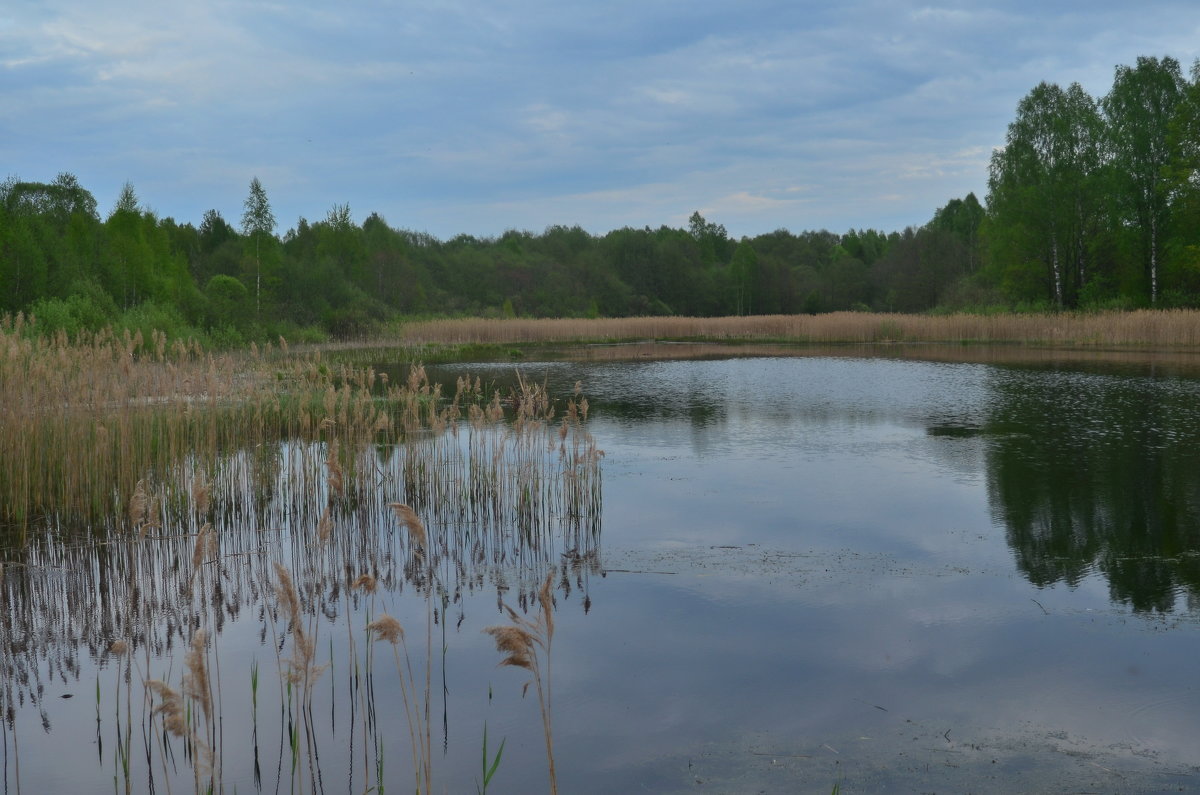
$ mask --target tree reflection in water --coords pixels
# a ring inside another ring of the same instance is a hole
[[[1078,585],[1087,574],[1098,570],[1108,580],[1111,598],[1138,611],[1171,611],[1182,593],[1193,599],[1200,594],[1200,426],[1194,393],[1185,382],[1061,372],[1057,374],[1011,371],[996,380],[988,426],[987,468],[991,503],[997,518],[1005,524],[1018,569],[1036,585]]]

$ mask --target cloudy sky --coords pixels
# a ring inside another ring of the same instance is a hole
[[[238,224],[251,177],[261,178],[283,232],[300,218],[321,219],[334,203],[349,203],[356,221],[377,210],[392,225],[443,237],[577,224],[597,234],[623,226],[682,226],[696,209],[737,237],[777,230],[895,228],[924,223],[948,199],[986,190],[986,166],[1022,96],[1039,82],[1079,83],[1096,97],[1108,91],[1116,64],[1132,64],[1138,55],[1173,55],[1187,68],[1200,54],[1200,3],[1114,0],[925,4],[899,1],[705,0],[426,0],[320,3],[303,0],[6,0],[0,7],[0,175],[49,182],[62,170],[74,173],[107,213],[127,180],[149,210],[195,224],[211,208]]]

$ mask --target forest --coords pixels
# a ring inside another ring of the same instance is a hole
[[[777,231],[734,240],[720,223],[693,212],[686,228],[622,228],[597,236],[579,227],[551,226],[540,232],[510,230],[497,237],[457,236],[448,240],[393,226],[375,212],[357,225],[347,204],[334,204],[320,221],[301,219],[281,234],[265,187],[255,177],[236,216],[209,209],[197,225],[156,216],[127,182],[111,210],[102,218],[94,196],[69,172],[47,183],[9,178],[0,184],[0,315],[35,317],[42,333],[91,331],[110,325],[196,337],[222,347],[282,335],[294,340],[360,336],[399,318],[460,315],[546,317],[705,316],[816,313],[843,310],[888,312],[1041,311],[1200,306],[1200,61],[1186,75],[1175,58],[1141,57],[1134,66],[1117,66],[1109,93],[1095,99],[1079,85],[1038,84],[1019,102],[1003,146],[992,153],[984,202],[972,194],[947,201],[925,225],[901,230]]]

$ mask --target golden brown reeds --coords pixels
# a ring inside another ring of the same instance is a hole
[[[330,540],[333,529],[333,522],[328,505],[322,514],[317,526],[317,540],[318,544],[326,544]]]
[[[161,680],[149,680],[144,684],[158,696],[160,702],[154,709],[152,713],[162,715],[164,728],[172,734],[178,737],[187,737],[189,733],[181,694]]]
[[[316,664],[316,631],[313,625],[306,629],[299,594],[288,569],[281,563],[275,561],[274,565],[277,581],[276,596],[288,619],[291,627],[293,646],[292,655],[282,661],[286,668],[282,675],[290,686],[288,692],[292,692],[293,686],[298,695],[297,711],[303,731],[310,778],[316,790],[317,771],[316,734],[312,712],[313,684],[327,666]],[[298,742],[293,738],[293,767],[296,763],[299,751]]]
[[[389,506],[393,511],[402,526],[406,528],[415,544],[423,549],[427,548],[427,535],[425,526],[417,514],[410,506],[400,503],[389,503]]]
[[[212,694],[207,665],[207,632],[201,628],[195,632],[189,649],[185,657],[184,691],[198,706],[204,713],[206,720],[212,721],[214,715]]]
[[[338,443],[336,439],[329,444],[326,461],[327,475],[327,480],[331,496],[344,497],[344,472],[338,460]]]
[[[557,784],[552,734],[551,651],[554,630],[552,586],[556,572],[551,568],[538,592],[539,615],[536,621],[530,621],[505,603],[504,607],[512,624],[486,627],[484,631],[492,636],[498,652],[504,655],[499,665],[521,668],[532,673],[542,718],[551,793],[557,793]],[[543,676],[543,657],[545,671]]]
[[[199,571],[201,566],[206,560],[210,560],[216,557],[218,550],[218,542],[216,534],[211,524],[205,523],[196,535],[192,555],[192,564],[193,578]]]
[[[309,684],[321,670],[315,666],[315,638],[306,630],[298,592],[288,569],[277,561],[274,565],[278,584],[276,590],[278,600],[289,620],[293,639],[293,655],[285,661],[288,667],[287,678],[294,684],[302,686],[302,693],[307,697]]]
[[[768,340],[812,343],[915,342],[946,342],[1027,343],[1092,346],[1102,345],[1135,346],[1200,347],[1200,310],[1138,310],[1130,312],[912,315],[857,312],[839,312],[817,315],[783,315],[703,318],[689,317],[646,317],[609,319],[450,319],[415,322],[402,326],[398,342],[409,345],[486,343],[491,344],[703,339],[712,340]]]
[[[434,560],[429,549],[428,534],[424,523],[415,510],[406,504],[395,502],[388,505],[403,528],[407,530],[411,541],[417,548],[413,553],[413,574],[415,581],[423,586],[427,612],[426,631],[426,651],[423,702],[417,702],[416,682],[403,633],[398,622],[385,622],[385,629],[404,646],[405,666],[408,677],[407,690],[404,686],[398,651],[393,640],[393,650],[402,687],[410,731],[413,736],[413,757],[417,792],[431,793],[432,780],[431,727],[430,721],[432,674],[432,629],[434,621],[432,600],[434,592],[435,570]],[[410,712],[408,692],[412,694],[412,707]],[[410,376],[410,386],[414,382]]]
[[[213,743],[216,718],[209,679],[207,657],[207,632],[202,629],[195,631],[184,661],[185,668],[181,691],[175,690],[162,680],[147,680],[144,685],[158,697],[160,703],[152,709],[152,714],[161,716],[165,731],[188,742],[195,753],[192,766],[196,791],[201,791],[201,779],[206,778],[211,782],[219,778]],[[184,702],[185,697],[196,706],[196,713],[203,713],[204,733],[198,731],[195,722],[197,714],[192,714],[191,721]]]
[[[64,523],[111,524],[122,515],[135,530],[144,530],[157,519],[153,494],[176,478],[175,469],[185,468],[196,475],[192,496],[199,520],[206,518],[210,495],[206,489],[210,464],[232,449],[322,433],[336,450],[337,442],[358,444],[394,432],[389,404],[377,400],[373,370],[329,367],[317,357],[284,359],[259,353],[206,354],[195,344],[166,346],[160,334],[147,346],[137,335],[101,333],[70,340],[61,334],[52,338],[31,337],[11,322],[0,325],[0,447],[6,454],[0,460],[0,522],[22,525],[44,518]],[[329,483],[336,493],[343,477],[337,455],[329,457]],[[400,394],[388,401],[428,404],[431,400]],[[436,403],[437,389],[423,385],[424,393]],[[413,419],[423,423],[437,411]]]

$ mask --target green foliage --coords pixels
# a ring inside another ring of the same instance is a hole
[[[205,286],[204,294],[208,304],[209,325],[214,328],[223,328],[246,329],[253,312],[253,304],[249,291],[242,282],[230,276],[219,274],[212,277]]]
[[[497,750],[495,755],[489,762],[487,726],[485,721],[483,732],[481,778],[481,786],[477,788],[482,794],[486,792],[499,767],[506,742],[506,738],[502,738],[500,746]]]
[[[252,255],[255,308],[256,317],[260,317],[264,282],[270,288],[276,284],[275,273],[277,241],[274,236],[276,221],[263,187],[256,176],[250,183],[249,193],[244,203],[244,210],[242,218],[242,230],[247,240],[247,256]]]
[[[758,285],[758,255],[749,241],[743,240],[735,250],[730,266],[730,272],[735,294],[735,315],[752,314],[754,303],[753,299]]]
[[[113,324],[115,329],[127,329],[132,334],[140,333],[147,345],[156,331],[165,334],[168,339],[179,339],[198,338],[203,336],[198,329],[188,324],[177,308],[149,300],[126,310],[120,314]]]
[[[76,284],[66,298],[43,298],[31,303],[28,312],[37,318],[37,326],[41,333],[49,336],[63,330],[73,340],[83,331],[94,332],[112,324],[119,312],[111,297],[93,280],[87,280]]]
[[[1159,291],[1159,270],[1170,219],[1170,164],[1181,157],[1170,152],[1171,128],[1185,96],[1186,90],[1179,63],[1175,59],[1139,57],[1134,67],[1118,66],[1115,72],[1113,87],[1102,103],[1107,123],[1107,138],[1112,165],[1113,185],[1117,188],[1114,214],[1137,233],[1139,258],[1148,280],[1150,302],[1156,302]]]
[[[1054,84],[1041,83],[1018,104],[1017,118],[1010,124],[1005,148],[994,153],[990,166],[989,205],[998,224],[1011,232],[995,239],[1011,248],[999,256],[1007,260],[1038,264],[1047,273],[1044,282],[1047,297],[1060,307],[1073,304],[1094,268],[1086,242],[1094,233],[1100,211],[1099,174],[1103,144],[1103,126],[1095,101],[1076,83],[1065,90]]]

